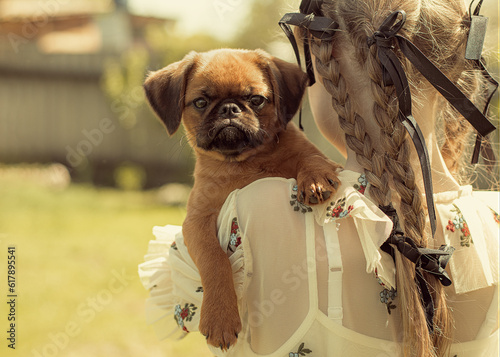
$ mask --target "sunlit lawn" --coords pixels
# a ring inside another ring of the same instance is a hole
[[[168,356],[210,356],[202,336],[196,333],[179,342],[158,341],[153,330],[144,322],[144,301],[147,295],[137,276],[137,264],[142,261],[154,225],[181,224],[185,212],[182,208],[168,207],[157,204],[152,193],[129,192],[73,185],[63,190],[44,188],[32,182],[6,181],[0,178],[0,356],[83,356],[87,357]],[[6,332],[8,328],[6,260],[9,245],[16,245],[17,265],[16,350],[7,349]]]

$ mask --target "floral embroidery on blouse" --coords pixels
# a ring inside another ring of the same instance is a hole
[[[367,186],[368,184],[368,182],[365,174],[362,174],[358,179],[359,186],[358,184],[356,184],[353,186],[356,190],[362,194],[364,194]]]
[[[297,352],[291,352],[289,353],[289,357],[294,357],[305,356],[308,354],[312,353],[312,350],[305,348],[304,349],[305,343],[301,343],[301,344],[298,349]]]
[[[228,249],[234,252],[236,248],[240,245],[241,245],[241,237],[240,235],[238,222],[236,217],[234,217],[231,224],[231,229],[230,240],[229,244]]]
[[[391,310],[396,308],[396,305],[393,304],[393,302],[397,296],[397,291],[393,288],[389,289],[385,288],[380,292],[380,299],[381,303],[385,304],[387,308],[387,311],[389,315],[391,314]]]
[[[349,215],[353,208],[353,205],[351,205],[346,208],[346,199],[347,198],[343,197],[334,202],[331,202],[327,208],[327,214],[326,212],[327,219],[328,221],[332,221],[337,219],[339,218],[343,218]]]
[[[178,250],[177,246],[175,241],[171,244],[170,248],[174,250]]]
[[[312,212],[312,208],[303,203],[298,201],[298,186],[296,185],[292,187],[292,191],[290,205],[294,207],[294,211],[301,211],[302,213],[311,212]]]
[[[449,219],[446,229],[452,232],[456,232],[458,229],[462,233],[460,236],[460,245],[464,247],[470,247],[470,245],[474,243],[472,239],[468,225],[464,218],[462,213],[458,207],[454,203],[453,206],[456,207],[450,211],[453,212],[457,212],[453,220]]]
[[[397,296],[397,290],[391,287],[391,289],[387,289],[386,285],[384,284],[378,275],[377,269],[375,267],[375,276],[379,284],[384,288],[380,293],[380,302],[386,305],[388,314],[390,315],[392,310],[396,308],[396,305],[392,304]]]
[[[181,308],[181,305],[179,304],[175,306],[174,314],[174,318],[177,322],[178,326],[182,328],[182,330],[188,333],[188,329],[184,326],[184,321],[191,321],[193,316],[195,315],[195,310],[197,310],[197,308],[194,304],[190,304],[186,303],[184,307],[185,308]]]

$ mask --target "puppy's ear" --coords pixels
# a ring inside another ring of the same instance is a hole
[[[190,72],[195,64],[196,52],[191,52],[180,61],[172,64],[160,70],[150,73],[146,79],[143,86],[148,100],[152,108],[165,126],[169,135],[173,135],[179,127],[184,107],[184,99],[187,80]]]
[[[269,65],[272,85],[278,114],[279,118],[284,126],[290,121],[299,109],[304,93],[308,83],[308,77],[297,65],[287,62],[275,57],[272,57]]]

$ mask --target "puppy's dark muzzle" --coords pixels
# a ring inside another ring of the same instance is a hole
[[[208,148],[211,150],[216,150],[228,156],[232,156],[240,154],[249,144],[249,139],[245,131],[240,124],[231,119],[222,119],[209,131],[209,138],[211,141]],[[234,115],[229,113],[226,115]]]
[[[232,119],[241,116],[242,111],[240,107],[235,103],[229,102],[230,103],[225,103],[220,106],[217,112],[219,116],[219,118],[226,119]]]
[[[237,156],[246,150],[262,144],[262,134],[259,134],[259,129],[252,128],[249,124],[254,118],[252,113],[242,104],[234,99],[227,99],[215,107],[207,117],[212,119],[206,120],[204,130],[200,130],[197,136],[197,145],[201,148],[210,151],[217,151],[229,158]]]

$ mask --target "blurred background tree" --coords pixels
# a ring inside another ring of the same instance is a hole
[[[291,12],[296,10],[288,4],[291,2],[287,0],[254,0],[252,4],[250,12],[247,17],[247,21],[236,31],[234,41],[235,47],[251,49],[256,49],[260,48],[265,50],[269,50],[269,44],[275,41],[284,42],[284,37],[278,25],[278,22],[288,7]]]

